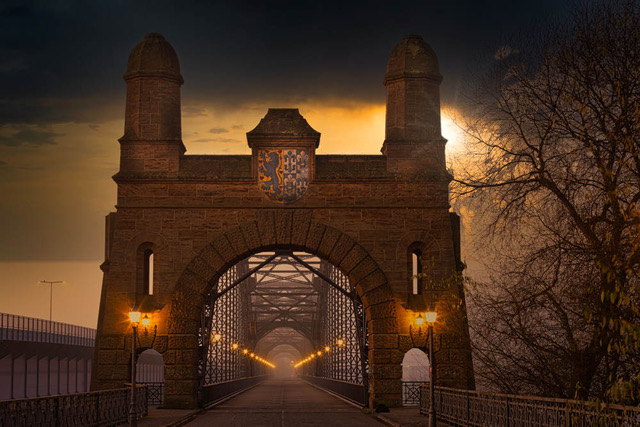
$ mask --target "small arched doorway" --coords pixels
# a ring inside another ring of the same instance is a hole
[[[419,406],[420,402],[420,386],[430,382],[430,362],[426,353],[418,348],[412,348],[405,353],[402,363],[402,400],[403,406]]]
[[[147,349],[139,354],[137,358],[136,369],[136,383],[147,386],[147,401],[149,406],[161,406],[164,402],[164,387],[165,383],[164,370],[165,367],[162,355],[154,349]]]

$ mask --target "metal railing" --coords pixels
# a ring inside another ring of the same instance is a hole
[[[0,401],[0,426],[5,427],[60,426],[109,426],[127,423],[129,410],[130,388],[36,398],[5,401]],[[146,387],[142,386],[136,390],[136,398],[137,414],[140,419],[148,414]]]
[[[94,329],[69,324],[10,314],[0,313],[0,340],[24,341],[31,342],[50,343],[90,347],[94,347],[95,343],[96,330]]]
[[[597,426],[640,426],[640,408],[616,405],[607,405],[595,402],[530,396],[523,396],[502,394],[456,389],[444,387],[435,387],[435,407],[438,419],[451,425],[460,426],[550,427]],[[420,412],[427,415],[429,407],[427,386],[420,386]]]
[[[162,405],[164,402],[164,394],[165,382],[147,382],[140,384],[146,386],[147,390],[147,399],[148,405]]]
[[[410,407],[416,407],[420,406],[420,386],[424,385],[428,386],[428,382],[422,381],[402,381],[402,402],[403,406]]]
[[[255,376],[242,378],[204,386],[202,389],[201,404],[206,407],[215,404],[225,398],[234,394],[252,387],[266,379],[266,374],[261,376]]]
[[[321,377],[315,376],[301,375],[300,378],[312,384],[339,395],[360,405],[366,405],[368,402],[367,391],[363,385]]]

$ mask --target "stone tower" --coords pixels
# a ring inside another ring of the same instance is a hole
[[[387,89],[387,123],[382,155],[316,155],[320,134],[310,126],[297,109],[270,109],[254,130],[246,134],[252,155],[187,155],[181,139],[180,88],[183,81],[177,56],[170,44],[159,34],[149,34],[132,51],[124,78],[127,85],[125,128],[122,139],[120,171],[113,177],[118,189],[116,211],[107,215],[104,275],[92,378],[92,389],[118,388],[129,381],[131,332],[126,313],[133,307],[149,314],[157,335],[152,347],[162,354],[165,365],[165,407],[193,407],[199,405],[198,336],[207,295],[227,269],[254,253],[283,249],[309,252],[339,268],[356,290],[365,310],[368,334],[369,390],[370,403],[401,404],[402,357],[410,348],[425,346],[425,330],[415,324],[416,315],[428,308],[437,309],[436,339],[437,383],[450,387],[474,388],[464,295],[460,284],[451,279],[460,268],[458,217],[449,212],[448,187],[451,177],[444,168],[444,140],[440,133],[439,85],[441,78],[435,53],[419,36],[406,36],[391,53],[384,81]],[[416,260],[419,256],[425,262],[418,268]],[[420,273],[419,281],[413,277],[417,267]]]
[[[420,171],[430,173],[443,173],[445,169],[444,148],[446,142],[441,134],[440,105],[439,87],[442,80],[439,70],[438,60],[433,50],[419,35],[408,35],[393,50],[389,58],[384,81],[387,91],[385,139],[381,152],[388,157],[388,170],[393,171]]]
[[[172,46],[160,34],[150,33],[133,50],[130,55],[126,72],[124,76],[127,86],[124,136],[120,139],[121,147],[121,157],[120,170],[124,172],[176,172],[179,168],[179,158],[186,151],[182,142],[180,98],[180,87],[183,83],[178,58]]]

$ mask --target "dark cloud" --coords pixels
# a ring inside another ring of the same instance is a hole
[[[12,171],[43,171],[46,169],[42,166],[30,165],[18,165],[10,164],[5,162],[5,164],[0,166],[3,170],[7,171],[11,170]]]
[[[182,106],[182,116],[185,117],[199,117],[206,116],[207,114],[206,109],[202,108],[203,107],[189,106]]]
[[[242,141],[236,139],[230,138],[214,138],[213,140],[214,142],[223,143],[238,143]]]
[[[124,118],[123,100],[115,98],[86,98],[73,99],[39,99],[27,100],[23,99],[17,100],[0,99],[0,125],[15,124],[29,124],[48,125],[58,123],[68,123],[72,122],[85,123],[96,123]]]
[[[455,104],[464,77],[479,70],[478,55],[491,62],[498,47],[506,44],[497,29],[508,35],[535,20],[544,20],[564,12],[566,2],[554,0],[479,2],[475,0],[440,2],[406,0],[401,2],[373,0],[366,2],[333,1],[309,2],[286,0],[278,2],[174,0],[95,1],[77,0],[2,0],[0,6],[0,125],[4,132],[0,147],[13,155],[0,163],[5,176],[20,168],[46,167],[45,172],[72,170],[82,161],[60,168],[60,157],[47,164],[30,157],[42,151],[10,147],[41,147],[56,143],[63,135],[52,132],[57,123],[82,123],[91,146],[99,137],[93,130],[107,131],[106,121],[123,121],[126,85],[123,79],[131,49],[149,32],[161,32],[177,51],[185,83],[182,89],[182,114],[184,118],[215,117],[242,107],[252,118],[259,109],[262,118],[267,107],[295,107],[301,102],[341,106],[348,105],[346,101],[385,103],[385,90],[382,82],[389,54],[405,34],[420,34],[437,52],[442,76],[442,104]],[[98,195],[93,184],[80,193],[63,184],[53,199],[62,200],[61,194],[69,197],[54,210],[35,192],[24,196],[30,203],[14,202],[11,208],[0,209],[0,236],[14,244],[0,245],[0,258],[46,258],[54,255],[71,259],[94,253],[99,257],[103,228],[102,214],[80,210],[89,198],[97,198],[107,207],[113,202],[115,188],[108,178],[117,165],[94,165],[97,158],[83,158],[104,184],[104,193]],[[211,124],[202,129],[225,126],[230,132],[184,133],[198,142],[220,144],[216,151],[222,153],[237,151],[241,131],[249,130],[241,124],[231,126]],[[118,144],[114,141],[100,149],[117,159]],[[70,235],[83,236],[64,245],[58,243]],[[13,176],[0,182],[21,185]],[[14,208],[21,204],[29,208],[23,212]],[[79,156],[87,149],[73,151]],[[42,209],[33,209],[40,202]],[[22,173],[32,179],[34,174]]]
[[[230,138],[200,138],[202,139],[193,140],[193,142],[200,143],[237,143],[242,141],[236,139]]]
[[[513,48],[507,45],[503,45],[499,47],[498,48],[494,54],[494,59],[501,61],[509,57],[510,56],[515,55],[519,53],[519,50]]]
[[[73,0],[53,0],[34,2],[7,0],[0,8],[0,71],[11,78],[0,79],[0,123],[102,122],[118,105],[121,118],[125,87],[122,78],[130,51],[149,32],[161,32],[177,51],[185,80],[183,91],[185,117],[204,116],[206,111],[195,104],[233,107],[257,101],[294,104],[296,100],[348,99],[366,102],[384,103],[385,92],[381,82],[388,56],[395,44],[407,33],[421,34],[437,51],[443,76],[443,101],[455,100],[464,73],[475,70],[477,51],[486,51],[489,58],[500,44],[496,28],[508,34],[532,20],[543,20],[560,12],[563,3],[552,0],[521,2],[498,0],[490,3],[473,1],[445,2],[406,1],[391,6],[388,1],[352,2],[251,2],[153,1],[149,0],[100,2]],[[88,106],[75,102],[82,99],[101,100]],[[59,100],[55,106],[48,103],[52,99]],[[100,106],[110,105],[109,112]]]
[[[39,146],[56,144],[55,138],[64,135],[48,131],[42,131],[30,129],[25,129],[14,133],[8,137],[0,137],[0,145],[15,147],[23,145]]]
[[[28,67],[25,63],[23,59],[18,58],[14,59],[6,60],[0,63],[0,73],[10,73],[18,71],[22,71],[28,69]]]
[[[26,6],[22,5],[17,5],[15,6],[11,6],[1,12],[3,16],[7,16],[11,18],[17,18],[26,17],[32,15],[33,13],[32,9]]]
[[[217,134],[228,133],[229,131],[229,129],[223,128],[213,128],[209,130],[210,133]]]

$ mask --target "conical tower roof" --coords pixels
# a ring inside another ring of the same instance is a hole
[[[425,77],[440,81],[442,80],[439,70],[439,66],[437,56],[431,46],[427,43],[418,35],[407,35],[401,41],[393,50],[389,58],[384,83],[391,79],[406,77]]]
[[[135,47],[130,54],[128,62],[127,70],[124,76],[125,80],[134,77],[144,75],[151,76],[151,75],[167,77],[177,79],[182,83],[183,81],[180,71],[180,64],[176,52],[161,34],[155,33],[149,33]]]

